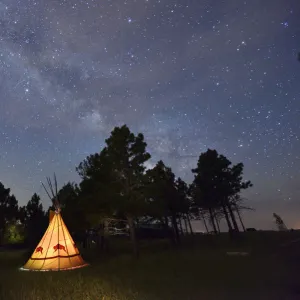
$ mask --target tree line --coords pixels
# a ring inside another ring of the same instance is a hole
[[[252,186],[252,182],[243,180],[244,163],[232,164],[229,159],[214,150],[209,149],[205,152],[200,154],[196,167],[191,170],[194,175],[193,183],[187,184],[181,177],[176,177],[172,169],[161,160],[151,169],[146,169],[145,164],[152,156],[147,151],[147,146],[142,133],[135,134],[125,125],[113,129],[110,135],[105,141],[105,147],[99,152],[88,156],[75,168],[81,179],[78,184],[69,182],[60,189],[58,194],[65,222],[71,231],[79,232],[88,228],[98,228],[106,218],[123,219],[127,221],[134,254],[138,256],[138,246],[136,230],[142,223],[158,224],[168,232],[169,237],[173,244],[180,245],[184,226],[189,233],[193,234],[191,220],[202,220],[207,231],[217,234],[220,230],[220,221],[224,219],[232,236],[237,235],[240,231],[245,229],[242,220],[240,211],[247,208],[244,204],[241,195],[242,191]],[[0,184],[0,228],[2,241],[11,235],[14,227],[16,236],[18,231],[16,227],[23,231],[28,240],[33,240],[41,235],[47,225],[48,217],[42,206],[39,195],[34,194],[31,200],[24,206],[19,207],[16,198],[10,194],[10,190]]]

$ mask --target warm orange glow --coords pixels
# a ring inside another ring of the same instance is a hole
[[[50,224],[55,214],[55,211],[51,210],[49,210],[49,222]]]
[[[28,261],[20,270],[47,271],[52,271],[69,270],[83,267],[89,265],[84,262],[81,256],[60,214],[61,213],[55,213],[43,237]]]

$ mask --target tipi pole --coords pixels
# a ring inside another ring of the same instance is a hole
[[[52,201],[52,199],[48,191],[43,183],[42,184],[42,185],[44,189],[51,201]]]

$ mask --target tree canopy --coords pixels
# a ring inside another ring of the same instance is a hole
[[[114,218],[126,220],[130,230],[130,235],[135,255],[138,255],[138,246],[136,234],[136,228],[146,221],[155,224],[159,224],[167,233],[173,244],[180,245],[181,235],[193,232],[191,219],[202,219],[207,230],[210,223],[212,230],[216,233],[220,231],[220,220],[224,219],[230,232],[239,232],[239,222],[245,231],[240,212],[244,209],[249,209],[243,204],[242,191],[252,186],[251,181],[245,181],[243,177],[244,163],[234,164],[226,157],[215,150],[209,149],[205,152],[200,154],[195,168],[191,170],[194,175],[193,181],[189,184],[181,178],[176,176],[170,167],[160,159],[152,169],[146,170],[145,164],[151,157],[147,150],[147,145],[142,133],[133,134],[127,126],[124,125],[113,129],[104,146],[99,152],[89,155],[80,162],[76,170],[82,180],[77,184],[68,182],[62,186],[58,192],[58,197],[65,222],[72,232],[83,232],[89,228],[102,228],[106,218]],[[18,207],[18,202],[14,196],[10,194],[10,189],[5,187],[0,182],[0,229],[3,235],[5,227],[14,220],[19,220],[32,243],[41,235],[48,223],[48,217],[44,210],[39,196],[35,193],[25,206]]]
[[[216,216],[216,212],[220,212],[224,215],[229,231],[239,231],[239,229],[233,210],[237,207],[232,205],[232,200],[244,190],[252,186],[252,182],[243,180],[243,173],[244,165],[240,163],[233,165],[225,156],[221,155],[215,150],[208,149],[206,152],[200,155],[196,168],[191,171],[195,174],[191,188],[194,204],[201,210],[208,213],[210,221],[215,232],[217,231]]]

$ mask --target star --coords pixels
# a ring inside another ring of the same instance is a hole
[[[2,140],[0,151],[1,180],[16,196],[20,204],[25,204],[40,187],[39,181],[55,171],[60,182],[79,181],[75,168],[86,156],[102,149],[113,128],[125,124],[135,133],[143,133],[152,159],[146,164],[150,169],[161,159],[189,184],[193,179],[191,169],[195,167],[200,153],[212,147],[235,163],[244,162],[245,177],[255,184],[244,196],[256,209],[255,214],[247,214],[249,226],[267,228],[271,226],[269,208],[282,209],[292,227],[298,219],[296,212],[300,207],[296,200],[300,198],[297,182],[300,167],[299,86],[299,64],[297,60],[299,33],[298,5],[295,0],[273,3],[227,1],[205,4],[203,0],[167,4],[162,1],[74,1],[48,1],[46,5],[39,5],[38,1],[13,1],[5,0],[0,3],[1,25],[0,43],[1,101],[0,136]],[[292,199],[285,203],[283,208],[283,199]]]

